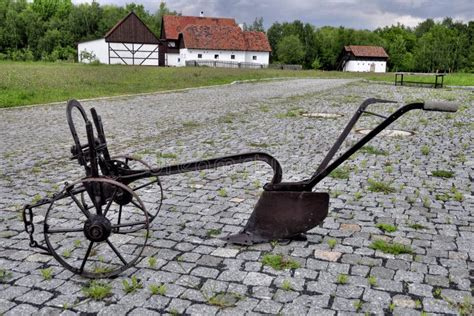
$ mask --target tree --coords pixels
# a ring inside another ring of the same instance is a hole
[[[279,57],[279,61],[286,64],[299,64],[303,61],[305,54],[304,47],[299,39],[297,35],[290,35],[284,37],[278,44],[277,48],[277,52]]]
[[[245,22],[243,25],[243,29],[246,31],[252,31],[265,32],[265,30],[263,24],[263,17],[257,17],[259,18],[255,18],[254,22],[250,25],[247,25]]]

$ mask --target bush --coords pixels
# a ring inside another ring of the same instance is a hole
[[[315,69],[319,69],[323,66],[322,65],[319,58],[318,57],[316,58],[315,59],[312,64],[312,68]]]

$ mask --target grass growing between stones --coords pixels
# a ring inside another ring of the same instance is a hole
[[[387,242],[383,240],[376,240],[371,243],[372,244],[368,247],[375,250],[383,251],[382,252],[396,255],[401,254],[412,254],[413,252],[412,248],[409,246],[394,242],[392,243]]]
[[[102,300],[107,297],[112,295],[111,294],[111,289],[112,289],[111,285],[107,284],[103,282],[93,280],[89,284],[82,288],[82,291],[86,297],[90,298],[97,301]]]
[[[383,182],[374,180],[372,179],[368,179],[368,181],[369,185],[367,189],[372,192],[380,192],[386,194],[397,192],[395,191],[397,190],[388,183]]]
[[[397,226],[395,226],[390,224],[382,223],[378,223],[380,224],[376,224],[376,227],[385,232],[395,232],[397,230]]]
[[[208,304],[216,306],[220,308],[234,307],[238,301],[242,300],[244,297],[241,295],[237,293],[217,293],[208,299]]]
[[[299,268],[300,267],[300,263],[296,261],[281,254],[266,254],[263,256],[262,263],[264,265],[269,266],[276,270],[293,269]]]
[[[290,291],[294,289],[293,288],[291,282],[288,280],[284,280],[281,285],[281,288],[286,291]]]
[[[428,228],[423,225],[416,223],[412,224],[410,224],[409,227],[413,229],[418,230],[427,229],[425,228]]]
[[[209,237],[215,236],[221,234],[222,230],[220,229],[209,229],[208,231],[207,229],[206,235]]]
[[[159,284],[151,284],[149,287],[149,289],[151,293],[151,295],[159,295],[163,296],[166,294],[167,290],[167,288],[165,284],[157,285]]]
[[[13,277],[12,273],[4,269],[0,269],[0,283],[2,283],[6,282]]]
[[[448,178],[452,178],[454,176],[454,172],[445,170],[436,170],[432,172],[432,175],[435,177]]]
[[[351,168],[347,166],[343,166],[345,167],[341,167],[337,168],[330,173],[329,176],[335,179],[349,179]]]
[[[369,145],[366,145],[359,149],[359,152],[364,153],[375,155],[380,155],[387,156],[388,154],[388,152]]]
[[[132,276],[129,284],[128,280],[123,280],[122,282],[123,288],[125,293],[131,293],[135,292],[139,289],[142,289],[143,287],[143,286],[140,281],[135,277],[137,276]]]
[[[52,268],[44,268],[46,269],[41,269],[40,272],[44,280],[51,280],[53,275],[53,271]]]
[[[337,277],[337,283],[342,285],[347,283],[348,281],[348,276],[344,274],[339,274]]]

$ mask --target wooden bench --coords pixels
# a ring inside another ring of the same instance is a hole
[[[401,72],[396,72],[395,75],[395,86],[399,85],[398,84],[402,85],[405,83],[426,84],[430,85],[434,85],[434,88],[442,88],[443,86],[445,73],[423,73]],[[410,81],[404,80],[404,76],[435,76],[435,80],[434,83],[430,83],[418,81]]]

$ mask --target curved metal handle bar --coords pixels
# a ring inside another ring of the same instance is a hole
[[[67,120],[74,142],[77,152],[77,158],[81,166],[82,165],[86,165],[86,160],[83,154],[83,148],[80,142],[75,126],[72,116],[72,111],[74,108],[78,109],[82,116],[86,125],[90,123],[88,119],[87,115],[84,109],[80,103],[77,100],[73,99],[68,101],[66,111]]]
[[[353,127],[365,111],[369,105],[379,103],[396,103],[396,101],[387,100],[374,98],[369,98],[362,102],[362,103],[359,107],[356,112],[348,123],[345,128],[327,154],[321,163],[316,172],[319,173],[326,168],[328,164],[334,156],[347,136],[350,132]]]
[[[397,119],[407,112],[416,109],[424,109],[424,103],[411,103],[400,108],[392,114],[359,141],[340,156],[331,164],[320,172],[316,172],[311,178],[297,182],[285,182],[274,184],[268,184],[263,187],[267,191],[311,191],[316,184],[317,184],[353,154],[367,143]]]
[[[266,163],[272,167],[274,174],[270,183],[273,184],[280,183],[282,179],[282,169],[280,164],[276,158],[264,152],[249,152],[251,153],[246,153],[227,156],[205,160],[185,163],[147,170],[121,170],[122,175],[118,181],[126,183],[130,183],[136,180],[153,176],[164,176],[202,170],[209,169],[255,161],[261,161]]]

